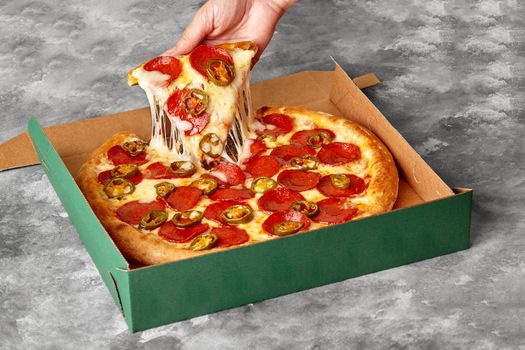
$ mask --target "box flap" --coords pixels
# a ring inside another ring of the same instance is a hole
[[[145,139],[149,139],[150,125],[149,107],[96,118],[92,118],[70,123],[44,128],[46,134],[62,158],[70,158],[90,152],[116,133],[128,129],[132,130]],[[313,103],[320,100],[324,100],[329,94],[333,72],[315,71],[307,71],[274,80],[257,83],[252,86],[252,95],[254,108],[258,108],[264,104],[270,104],[264,92],[274,84],[279,85],[299,81],[303,82],[305,78],[319,88],[312,90],[290,91],[277,95],[272,104],[300,105],[302,101],[307,100]],[[39,161],[27,132],[11,139],[0,145],[0,171],[37,164]],[[380,82],[374,74],[370,73],[354,79],[355,84],[361,88],[372,87]],[[71,144],[71,135],[74,135],[76,142]],[[302,86],[296,84],[289,85]]]
[[[330,98],[333,102],[345,116],[359,123],[368,128],[381,138],[393,154],[398,164],[398,168],[401,174],[412,188],[426,201],[434,200],[440,198],[453,195],[453,192],[420,156],[374,105],[351,80],[343,69],[334,61],[336,65],[333,82],[334,81],[330,94]]]

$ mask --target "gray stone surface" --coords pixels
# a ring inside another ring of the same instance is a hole
[[[130,334],[40,166],[36,166],[0,173],[0,349],[45,349],[292,348],[330,349],[335,348],[475,348],[486,349],[525,348],[525,188],[524,184],[525,8],[519,0],[439,1],[300,1],[280,22],[273,41],[252,74],[255,81],[309,69],[333,69],[328,55],[333,55],[353,76],[375,70],[384,83],[366,92],[372,100],[449,185],[475,188],[475,199],[470,250],[142,332]],[[35,116],[47,126],[145,106],[146,101],[140,89],[129,89],[125,82],[125,71],[171,46],[200,4],[188,1],[0,1],[0,142],[24,131],[28,117]]]

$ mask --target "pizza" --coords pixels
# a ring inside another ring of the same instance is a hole
[[[139,85],[145,91],[151,107],[152,121],[152,135],[150,143],[156,151],[168,157],[188,160],[206,165],[213,164],[219,156],[227,157],[231,161],[238,161],[235,157],[239,152],[249,124],[253,122],[249,107],[250,98],[248,85],[252,60],[258,50],[253,42],[240,42],[217,46],[201,45],[195,48],[190,54],[179,57],[159,56],[139,66],[128,72],[128,85]],[[227,146],[231,152],[223,152]],[[235,133],[229,133],[234,126]]]
[[[251,44],[226,44],[220,47],[200,46],[187,56],[172,58],[156,58],[132,70],[128,76],[130,84],[138,83],[146,92],[152,108],[152,135],[150,140],[142,140],[131,132],[119,132],[97,148],[81,168],[77,180],[80,187],[95,213],[123,254],[129,259],[148,265],[180,260],[305,232],[390,211],[397,197],[398,175],[393,158],[385,145],[370,131],[353,121],[325,113],[292,106],[263,107],[251,114],[248,86],[250,63],[255,51]]]

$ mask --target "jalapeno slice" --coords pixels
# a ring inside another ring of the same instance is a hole
[[[218,185],[217,181],[211,178],[199,178],[191,183],[190,185],[199,189],[204,193],[202,194],[209,195],[216,191]]]
[[[134,192],[135,188],[134,184],[127,180],[122,178],[114,178],[105,185],[103,190],[109,198],[116,198],[128,195]]]
[[[333,186],[337,188],[342,190],[347,189],[350,185],[351,182],[350,178],[343,174],[332,174],[331,176],[330,174],[330,179]]]
[[[204,250],[212,248],[217,241],[218,240],[218,236],[213,233],[205,233],[198,236],[192,240],[189,246],[189,249],[196,251]]]
[[[290,160],[290,164],[294,167],[304,170],[312,170],[317,169],[317,168],[319,164],[319,160],[316,156],[312,155],[306,155],[304,156],[294,157]]]
[[[251,185],[251,190],[256,193],[263,193],[269,190],[273,189],[277,187],[277,182],[271,178],[269,177],[264,176],[254,179]]]
[[[186,161],[175,161],[170,164],[169,170],[170,172],[179,176],[190,176],[196,172],[196,167],[192,162]]]
[[[181,101],[181,106],[184,111],[193,115],[200,115],[205,111],[208,106],[209,102],[209,98],[208,94],[204,91],[199,89],[189,89],[183,97]]]
[[[178,212],[173,216],[172,221],[177,227],[188,227],[194,225],[202,221],[203,216],[203,212],[195,210],[185,210],[187,211]]]
[[[229,224],[236,225],[249,222],[253,217],[253,211],[250,206],[244,205],[235,205],[228,208],[221,213],[220,217],[222,221]]]
[[[297,211],[309,217],[311,217],[317,214],[319,210],[318,206],[316,203],[308,201],[296,201],[292,203],[291,209],[295,211]]]
[[[173,183],[167,182],[162,182],[160,183],[159,183],[154,186],[158,197],[162,198],[166,198],[167,197],[174,191],[176,187]]]
[[[287,235],[298,232],[303,226],[303,223],[298,221],[282,221],[284,222],[277,223],[273,228],[275,234],[281,236]]]
[[[139,223],[139,228],[147,230],[152,230],[159,227],[167,220],[168,216],[168,215],[165,211],[161,210],[155,210],[151,211],[142,217]]]
[[[276,136],[273,134],[262,134],[257,137],[257,140],[261,141],[264,143],[267,148],[271,149],[276,147],[276,143],[275,145],[276,140]]]
[[[213,133],[208,134],[204,135],[199,144],[200,150],[207,155],[214,158],[219,156],[222,152],[223,146],[221,141],[217,134]]]
[[[112,178],[129,178],[135,176],[139,171],[138,166],[134,164],[122,164],[113,168],[110,173]]]
[[[135,156],[144,152],[146,148],[147,144],[144,142],[140,140],[133,140],[135,141],[131,141],[125,142],[122,146],[122,147],[126,152],[132,156]]]
[[[332,141],[332,137],[327,131],[323,130],[320,130],[315,132],[315,133],[308,137],[307,142],[308,145],[315,148],[319,148],[326,144],[330,143]]]
[[[222,59],[217,58],[208,60],[206,64],[206,72],[208,77],[215,85],[222,86],[227,86],[233,81],[235,76],[235,72],[233,66],[226,61]]]

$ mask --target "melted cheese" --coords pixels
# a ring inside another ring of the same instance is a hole
[[[166,81],[170,77],[156,71],[147,71],[141,67],[135,70],[132,74],[146,93],[150,105],[152,120],[152,128],[150,146],[162,157],[171,160],[191,160],[198,165],[205,156],[199,148],[200,141],[205,134],[212,133],[217,134],[222,142],[221,155],[229,161],[237,162],[242,151],[243,140],[247,139],[248,127],[252,122],[251,103],[249,89],[249,80],[251,61],[255,52],[251,50],[234,49],[229,52],[232,57],[236,74],[232,83],[227,86],[218,86],[210,82],[192,67],[189,61],[189,56],[179,57],[182,67],[182,72],[178,78],[166,87]],[[206,111],[210,116],[210,121],[204,130],[196,135],[186,136],[184,132],[193,128],[192,124],[175,115],[168,115],[166,103],[173,91],[196,88],[203,90],[209,95],[209,103]]]

